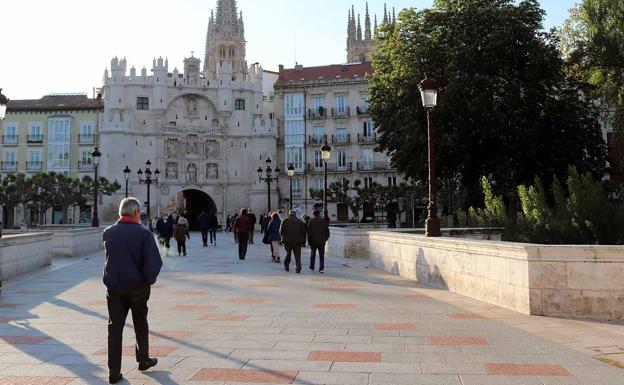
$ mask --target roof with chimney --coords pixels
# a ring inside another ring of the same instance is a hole
[[[294,68],[290,69],[285,69],[280,65],[279,76],[276,85],[287,85],[295,82],[332,81],[344,81],[362,79],[362,80],[373,73],[373,69],[371,63],[356,63],[329,65],[325,66],[305,67],[298,65]]]
[[[47,95],[39,99],[13,100],[9,100],[7,107],[7,112],[52,111],[68,111],[91,110],[103,110],[103,100],[99,98],[92,99],[83,94],[72,94],[70,95]]]

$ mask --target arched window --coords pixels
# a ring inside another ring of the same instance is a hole
[[[235,56],[235,48],[231,47],[229,49],[229,58],[234,58]]]
[[[225,52],[225,48],[224,47],[220,47],[219,51],[220,57],[221,58],[225,58],[226,56]]]

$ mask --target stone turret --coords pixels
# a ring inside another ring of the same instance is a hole
[[[355,11],[353,5],[348,14],[347,41],[347,63],[365,62],[369,62],[373,53],[376,49],[376,45],[373,36],[373,31],[371,27],[371,21],[368,4],[366,2],[366,6],[364,22],[364,29],[362,29],[361,18],[360,14],[357,15],[357,22],[356,20]],[[388,19],[388,16],[386,6],[384,6],[384,20]],[[375,14],[375,35],[377,30],[377,19]]]
[[[242,12],[237,12],[236,0],[218,0],[216,15],[212,10],[208,27],[203,71],[205,77],[212,79],[216,78],[220,68],[227,61],[233,74],[239,76],[246,76],[248,69],[246,59],[246,45],[244,33],[244,26]]]

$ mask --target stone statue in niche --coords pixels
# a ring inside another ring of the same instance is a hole
[[[184,97],[185,106],[186,110],[186,115],[185,117],[192,120],[195,119],[199,118],[198,111],[198,99],[196,95],[188,95]]]
[[[187,154],[197,154],[198,152],[198,144],[197,146],[198,136],[196,135],[189,135],[187,138]]]
[[[177,179],[178,177],[178,168],[177,163],[173,162],[170,162],[166,163],[166,171],[165,175],[166,179]]]
[[[206,179],[210,180],[214,180],[218,179],[218,165],[213,163],[209,163],[208,165],[207,163],[206,174]]]
[[[212,140],[208,141],[207,140],[206,149],[206,158],[211,159],[217,159],[219,156],[219,144],[217,141]]]
[[[212,127],[215,128],[219,128],[219,121],[217,119],[213,119],[212,122]]]
[[[190,183],[197,183],[197,168],[195,164],[194,163],[190,163],[187,167],[187,182]]]
[[[175,139],[168,139],[166,148],[166,152],[167,156],[174,157],[178,156],[178,150],[177,152],[178,146],[178,141]]]

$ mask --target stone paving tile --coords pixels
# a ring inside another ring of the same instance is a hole
[[[530,364],[521,364],[499,363],[493,363],[489,364],[484,364],[488,374],[501,375],[528,375],[551,376],[570,376],[573,374],[564,367],[560,365]]]
[[[461,385],[459,376],[448,374],[419,374],[397,373],[372,373],[370,376],[369,385]]]
[[[462,374],[461,376],[462,385],[545,385],[538,377],[532,376],[512,376],[514,377],[495,375],[474,375]],[[593,384],[583,384],[586,385],[595,385]]]
[[[330,372],[300,371],[293,384],[308,385],[314,384],[335,385],[367,385],[369,382],[369,373]]]
[[[487,340],[483,337],[428,337],[428,343],[432,345],[487,345]]]
[[[420,363],[385,363],[375,362],[371,363],[367,362],[334,362],[331,368],[331,372],[347,372],[370,373],[411,373],[422,374],[422,367]]]
[[[275,371],[226,369],[214,368],[206,368],[208,369],[203,369],[192,377],[191,380],[200,381],[214,381],[239,382],[254,382],[263,383],[286,384],[292,384],[295,378],[299,373],[298,371],[286,370]]]
[[[333,351],[312,351],[307,358],[308,361],[323,361],[346,362],[365,362],[369,363],[374,362],[381,362],[381,352],[355,352]]]
[[[378,330],[408,330],[415,329],[416,325],[413,323],[377,323],[374,327]]]
[[[165,357],[179,348],[170,346],[150,346],[150,355],[154,357]],[[135,346],[124,346],[122,349],[122,356],[128,356],[135,357]],[[107,355],[107,348],[103,348],[93,353],[93,354],[98,355]]]
[[[453,313],[448,315],[448,319],[453,320],[487,320],[488,318],[484,316],[476,314],[466,313]]]
[[[64,385],[68,384],[76,379],[75,377],[40,377],[18,376],[13,377],[8,377],[0,380],[0,385],[60,385]]]
[[[250,316],[240,315],[207,315],[199,318],[200,320],[219,321],[244,321],[250,318],[248,317]]]

